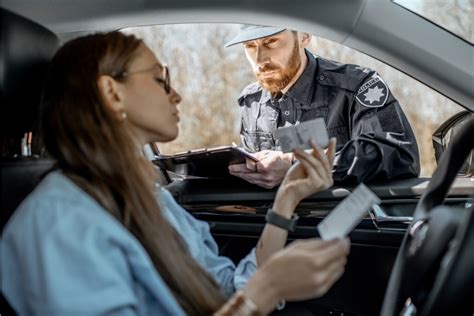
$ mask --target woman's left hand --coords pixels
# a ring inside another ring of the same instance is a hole
[[[327,149],[326,153],[311,140],[312,151],[308,153],[301,149],[294,150],[295,157],[298,161],[288,171],[278,191],[283,191],[285,196],[293,199],[296,203],[313,194],[329,188],[333,185],[332,169],[336,144],[336,139],[332,138]]]

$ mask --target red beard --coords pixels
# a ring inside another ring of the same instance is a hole
[[[298,42],[295,40],[295,44],[287,66],[283,68],[277,66],[273,64],[267,64],[260,68],[254,73],[257,79],[262,88],[268,91],[273,94],[275,94],[279,92],[283,89],[289,84],[296,74],[301,64],[301,60],[299,54],[299,49]],[[275,75],[278,76],[279,74],[279,78],[260,78],[261,74],[269,71],[276,71]]]

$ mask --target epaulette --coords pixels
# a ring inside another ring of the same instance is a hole
[[[357,91],[359,87],[367,77],[374,74],[374,71],[369,68],[362,67],[357,65],[349,64],[343,64],[330,60],[318,57],[318,63],[317,80],[322,84],[336,86],[353,92]]]

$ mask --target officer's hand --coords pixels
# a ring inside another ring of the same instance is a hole
[[[293,154],[289,153],[285,154],[280,151],[265,150],[252,154],[260,161],[256,162],[248,159],[246,164],[237,164],[229,166],[229,173],[233,175],[241,178],[249,182],[269,189],[279,185],[282,181],[284,177],[291,165]]]
[[[313,142],[311,142],[312,150],[308,153],[300,149],[294,150],[295,158],[299,161],[293,165],[286,175],[281,185],[277,194],[277,198],[290,199],[298,203],[303,199],[317,192],[327,189],[333,185],[332,166],[333,168],[334,155],[336,144],[336,139],[332,138],[326,153]]]

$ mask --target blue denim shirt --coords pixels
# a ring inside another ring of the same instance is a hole
[[[15,310],[21,315],[185,315],[153,265],[147,253],[139,241],[118,221],[90,196],[57,170],[49,174],[17,209],[4,230],[1,243],[2,259],[2,293]],[[216,279],[225,295],[229,296],[238,288],[242,287],[257,269],[254,248],[236,267],[230,259],[218,255],[218,247],[210,233],[208,224],[197,220],[180,207],[167,190],[158,187],[156,195],[165,216],[173,227],[180,233],[195,260]]]

